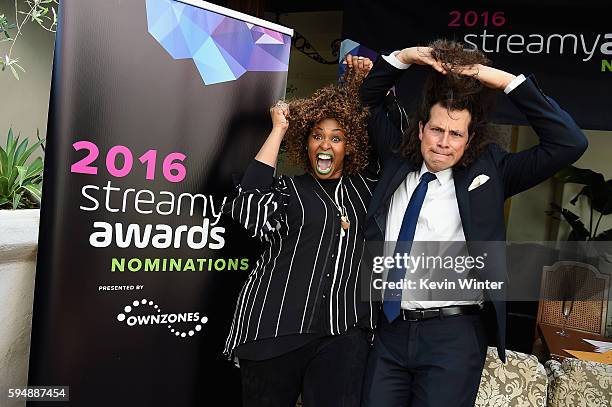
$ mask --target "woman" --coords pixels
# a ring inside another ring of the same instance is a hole
[[[361,300],[360,260],[365,246],[361,229],[376,181],[378,165],[368,162],[368,144],[366,130],[367,111],[359,104],[358,92],[359,80],[352,69],[345,86],[328,86],[315,92],[311,97],[287,103],[280,102],[271,109],[273,129],[243,177],[237,196],[224,211],[264,242],[266,247],[240,293],[225,350],[226,355],[237,358],[241,369],[244,406],[294,407],[300,393],[305,406],[358,406],[371,329],[375,319],[372,302]],[[290,160],[305,169],[304,175],[292,177],[273,177],[282,140],[285,139]],[[359,72],[366,72],[371,66],[371,60],[354,58]]]

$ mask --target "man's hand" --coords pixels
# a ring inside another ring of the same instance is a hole
[[[429,65],[430,66],[437,71],[444,74],[447,72],[441,62],[434,59],[431,55],[431,48],[427,47],[422,47],[417,47],[405,48],[395,55],[398,60],[403,63],[406,64]]]
[[[512,80],[516,78],[516,76],[507,72],[485,65],[478,64],[471,66],[462,66],[453,68],[453,72],[462,75],[471,76],[477,79],[486,86],[493,89],[504,90]]]
[[[363,77],[367,76],[373,65],[372,61],[368,58],[360,56],[352,56],[351,54],[347,54],[343,63],[347,65],[348,69],[354,69],[357,74],[363,76]]]

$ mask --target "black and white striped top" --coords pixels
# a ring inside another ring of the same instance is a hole
[[[309,174],[292,177],[273,177],[273,168],[255,160],[249,166],[238,191],[238,196],[224,207],[224,211],[265,244],[265,248],[239,294],[224,354],[230,358],[235,348],[248,342],[291,335],[315,333],[326,335],[342,334],[354,326],[374,328],[376,311],[371,300],[361,301],[361,279],[359,268],[364,248],[363,224],[380,169],[376,162],[361,173],[353,176],[343,176],[333,194],[327,193],[322,184]],[[340,213],[334,201],[346,208],[350,224],[345,234],[341,233]]]

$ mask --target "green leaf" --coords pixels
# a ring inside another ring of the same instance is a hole
[[[41,145],[44,140],[45,139],[42,140],[38,139],[40,140],[33,145],[20,156],[17,161],[16,160],[17,165],[23,165],[25,162],[36,148]]]
[[[9,128],[7,138],[6,149],[7,147],[7,155],[10,148],[14,143],[13,139],[14,139],[12,128]]]
[[[14,66],[16,66],[18,68],[23,72],[25,73],[26,71],[22,66],[15,62],[11,65]]]
[[[612,213],[612,180],[609,180],[603,183],[594,185],[587,185],[583,187],[577,195],[570,200],[571,205],[575,205],[580,196],[585,196],[594,210],[604,215],[608,215]]]
[[[575,183],[585,185],[577,195],[571,199],[570,203],[575,204],[580,196],[586,196],[589,202],[595,210],[606,215],[612,213],[612,184],[610,180],[606,182],[603,174],[587,169],[583,169],[572,166],[570,166],[558,172],[555,176],[558,180],[564,183]]]
[[[38,141],[40,141],[41,145],[41,149],[43,150],[43,154],[45,151],[45,145],[41,143],[43,143],[45,139],[41,139],[40,136],[40,131],[37,127],[36,137],[37,136]]]
[[[592,240],[599,241],[612,241],[612,228],[602,232],[592,239]]]
[[[8,178],[4,176],[0,176],[0,196],[3,196],[8,198],[9,192],[9,187]]]
[[[41,157],[37,157],[28,167],[26,178],[31,179],[29,178],[35,177],[41,174],[44,168],[44,166],[43,161]]]
[[[9,133],[7,141],[6,149],[6,153],[8,160],[7,168],[7,172],[10,172],[14,163],[14,153],[17,147],[17,142],[18,144],[19,136],[15,139],[11,130],[9,130]]]
[[[569,166],[556,173],[555,178],[564,183],[575,183],[579,184],[588,185],[600,184],[604,182],[604,178],[602,174],[593,171],[589,169],[583,169],[573,166]]]
[[[21,166],[17,166],[15,165],[10,169],[10,173],[8,174],[9,186],[9,194],[11,190],[12,191],[16,191],[22,186],[19,182],[20,172],[27,169],[26,168],[26,167]],[[26,174],[27,176],[27,171]]]
[[[16,166],[16,168],[18,172],[18,176],[17,176],[14,188],[17,189],[21,188],[25,181],[28,170],[28,168],[23,166]]]
[[[572,212],[555,204],[551,204],[552,209],[553,207],[553,212],[559,212],[562,216],[568,223],[572,229],[572,230],[567,240],[578,241],[586,241],[590,236],[590,232],[586,228],[581,220],[579,216]]]
[[[16,70],[13,66],[14,65],[9,65],[9,67],[14,77],[18,80],[20,80],[19,76]]]
[[[24,188],[29,194],[35,202],[40,203],[42,194],[42,184],[34,184],[30,185],[25,185]]]
[[[13,209],[18,209],[20,205],[23,193],[16,193],[13,197]]]
[[[5,175],[8,181],[8,189],[10,192],[13,188],[13,185],[18,175],[17,169],[13,166],[8,167],[8,171]]]
[[[0,149],[0,176],[5,175],[8,171],[8,157],[5,151],[1,146]]]
[[[27,146],[29,141],[27,138],[21,142],[16,149],[14,153],[13,162],[17,165],[22,165],[20,164],[19,164],[20,158],[21,156],[27,148]]]

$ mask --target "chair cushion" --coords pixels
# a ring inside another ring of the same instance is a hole
[[[598,363],[571,358],[567,358],[561,363],[554,360],[547,361],[545,365],[551,382],[549,389],[548,402],[548,407],[577,407],[581,406],[596,407],[612,407],[612,366]]]
[[[506,351],[507,359],[506,365],[498,358],[496,348],[488,347],[487,355],[475,406],[480,407],[542,407],[546,406],[548,380],[544,367],[540,364],[535,356],[513,351]]]

